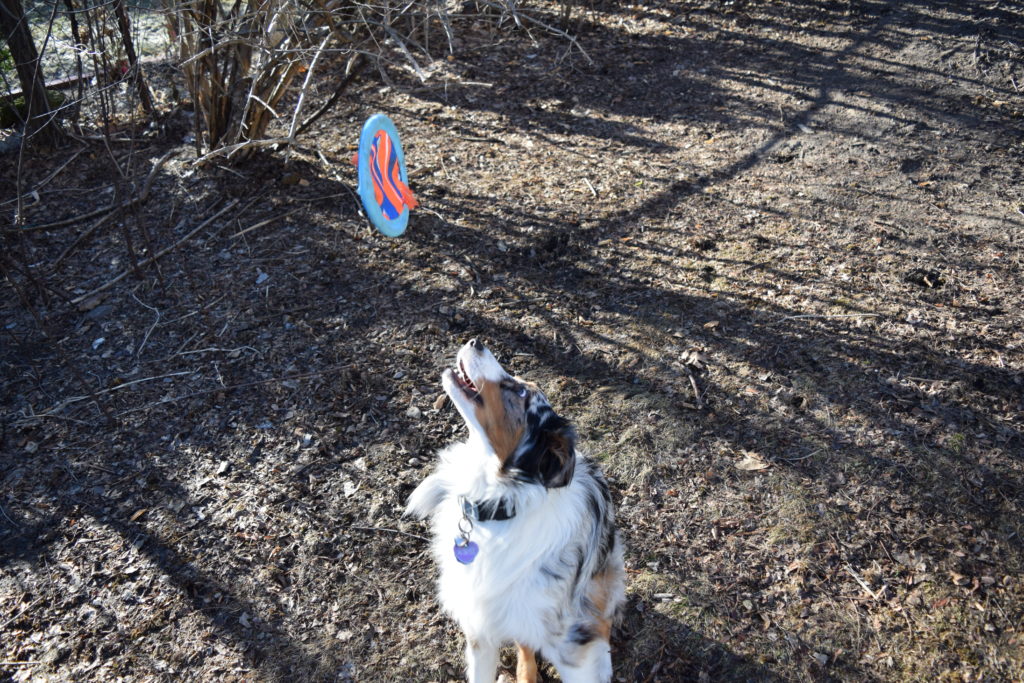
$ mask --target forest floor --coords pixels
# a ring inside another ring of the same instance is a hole
[[[609,476],[627,549],[628,601],[612,639],[618,681],[967,681],[1024,680],[1024,272],[1021,247],[1024,222],[1024,11],[1010,3],[691,1],[598,6],[579,15],[576,34],[585,53],[541,31],[499,32],[465,21],[450,59],[439,61],[425,84],[396,69],[387,88],[366,81],[287,155],[271,151],[240,165],[196,165],[184,112],[126,144],[79,143],[48,156],[6,154],[0,168],[0,207],[9,219],[20,187],[28,227],[72,219],[68,225],[4,235],[10,263],[29,265],[1,283],[0,680],[448,681],[462,677],[461,635],[437,607],[424,524],[400,519],[407,493],[432,469],[435,450],[464,434],[460,418],[440,399],[440,374],[466,339],[480,336],[509,368],[538,382]],[[392,117],[402,135],[413,189],[421,202],[405,235],[391,240],[372,231],[355,207],[351,156],[362,120],[378,110]],[[59,256],[98,219],[75,219],[131,192],[112,162],[133,169],[136,189],[167,152],[178,152],[155,170],[148,199]],[[127,238],[139,259],[182,241],[181,246],[132,274]]]

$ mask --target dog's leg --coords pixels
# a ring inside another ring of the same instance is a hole
[[[572,652],[570,657],[559,656],[552,662],[558,671],[563,683],[610,683],[612,676],[611,650],[608,641],[599,638],[577,648]]]
[[[537,665],[534,651],[527,647],[517,644],[518,651],[517,656],[516,683],[537,683]]]
[[[495,683],[499,659],[499,646],[473,638],[467,634],[466,660],[467,664],[467,678],[470,683]]]

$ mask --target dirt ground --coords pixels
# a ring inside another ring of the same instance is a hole
[[[132,190],[117,180],[110,154],[137,170],[136,188],[165,153],[177,151],[154,175],[149,199],[60,256],[97,218],[5,237],[10,255],[34,273],[13,272],[1,290],[0,680],[447,681],[462,677],[461,637],[434,600],[424,525],[399,518],[407,495],[431,469],[435,450],[464,433],[455,411],[440,402],[439,374],[470,336],[484,338],[511,368],[539,382],[609,475],[628,552],[628,603],[612,640],[617,681],[1004,681],[1024,679],[1024,370],[1021,239],[1024,216],[1024,9],[1007,2],[759,2],[696,0],[600,6],[577,12],[581,52],[540,30],[503,32],[463,21],[454,53],[425,84],[392,69],[390,87],[365,82],[348,105],[323,118],[290,159],[271,151],[244,165],[194,166],[183,115],[131,145],[90,143],[23,160],[26,223],[33,227],[85,214]],[[403,238],[380,237],[357,214],[349,159],[362,121],[376,110],[391,115],[402,134],[412,185],[422,204]],[[17,154],[6,153],[0,172],[4,221],[13,216]],[[193,234],[181,246],[132,274],[127,239],[140,260]]]

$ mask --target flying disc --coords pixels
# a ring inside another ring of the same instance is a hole
[[[368,119],[362,129],[358,150],[354,158],[358,171],[358,193],[368,218],[381,233],[390,237],[397,237],[404,232],[408,224],[410,210],[418,205],[409,188],[404,156],[397,131],[392,121],[384,114],[375,114]]]

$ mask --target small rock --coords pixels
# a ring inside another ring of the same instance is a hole
[[[829,659],[828,655],[818,652],[814,652],[813,656],[820,666],[825,667],[827,664]]]
[[[219,465],[217,471],[217,475],[221,475],[227,472],[231,464],[226,460],[222,460]]]
[[[104,304],[96,307],[86,313],[85,318],[91,320],[99,320],[109,315],[115,308],[109,304]]]
[[[78,310],[82,312],[87,312],[92,310],[98,306],[104,300],[105,296],[104,294],[99,294],[95,296],[87,299],[78,305]]]
[[[422,412],[419,408],[414,405],[410,405],[405,414],[409,417],[414,419],[418,419],[422,417]]]

